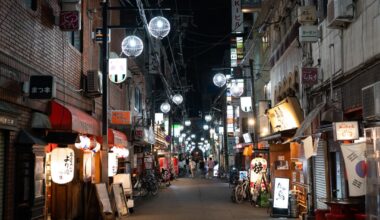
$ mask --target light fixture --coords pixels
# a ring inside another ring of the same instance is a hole
[[[252,98],[248,96],[244,97],[240,97],[240,106],[242,111],[245,112],[250,112],[252,109]]]
[[[71,149],[66,147],[67,148],[62,148],[58,147],[58,148],[53,149],[51,153],[51,173],[52,181],[55,183],[60,184],[64,184],[72,181],[74,177],[75,159],[74,152],[75,151]]]
[[[212,120],[212,116],[208,114],[208,115],[205,116],[205,120],[206,122],[210,122]]]
[[[235,81],[231,83],[231,86],[230,91],[232,96],[235,97],[239,97],[243,94],[244,90],[243,84],[241,84],[236,81]]]
[[[168,113],[169,112],[171,108],[170,104],[166,101],[165,102],[161,104],[160,109],[163,113]]]
[[[227,80],[225,75],[221,73],[216,73],[218,74],[215,74],[213,78],[213,82],[216,86],[221,87],[223,87],[226,83]]]
[[[191,134],[191,138],[194,139],[195,139],[196,135],[195,134]]]
[[[248,125],[250,126],[254,126],[255,122],[256,121],[252,118],[248,119]]]
[[[121,47],[124,54],[129,57],[136,57],[140,55],[142,53],[143,49],[143,44],[142,40],[138,37],[134,35],[130,35],[132,36],[127,36],[127,37],[123,39]]]
[[[185,122],[185,126],[190,126],[191,125],[191,121],[190,120],[186,120]]]
[[[206,130],[210,129],[209,128],[209,125],[205,124],[204,126],[203,124],[203,129]]]
[[[156,16],[158,17],[155,17],[149,22],[148,27],[149,32],[152,36],[156,38],[161,39],[168,35],[170,31],[170,23],[166,18],[161,16]]]
[[[172,97],[172,101],[177,105],[179,105],[183,102],[183,98],[181,94],[176,94]]]

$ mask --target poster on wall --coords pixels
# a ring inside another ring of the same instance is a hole
[[[273,199],[273,204],[272,215],[275,216],[287,216],[288,214],[288,207],[289,183],[289,179],[285,178],[275,178],[274,192]]]
[[[366,143],[354,143],[352,144],[341,144],[341,148],[344,159],[346,170],[348,180],[349,190],[349,196],[362,196],[366,194],[366,166],[365,155]]]

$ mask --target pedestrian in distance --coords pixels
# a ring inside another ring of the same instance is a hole
[[[199,164],[199,168],[201,176],[201,178],[205,178],[205,163],[203,159],[201,160],[200,160]]]
[[[195,176],[197,166],[195,161],[193,160],[191,160],[189,166],[190,164],[191,176],[193,179]]]
[[[207,163],[208,169],[208,178],[212,179],[213,175],[214,162],[211,157],[210,157]]]

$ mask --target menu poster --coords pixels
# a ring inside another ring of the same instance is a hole
[[[108,192],[107,188],[105,183],[100,183],[96,184],[96,194],[99,201],[100,205],[101,208],[103,213],[107,214],[111,214],[113,213],[112,209]]]
[[[271,215],[274,216],[288,216],[288,205],[289,185],[289,179],[287,178],[275,178],[274,192],[273,201],[273,207]]]
[[[113,184],[112,185],[112,192],[114,205],[115,205],[118,216],[126,216],[128,213],[127,201],[124,193],[122,183],[115,183]]]

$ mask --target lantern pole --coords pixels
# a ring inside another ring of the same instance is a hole
[[[100,169],[101,171],[100,176],[100,180],[108,185],[108,110],[108,68],[108,41],[107,37],[108,33],[108,10],[109,0],[103,0],[102,15],[102,141],[103,141],[100,153]]]

